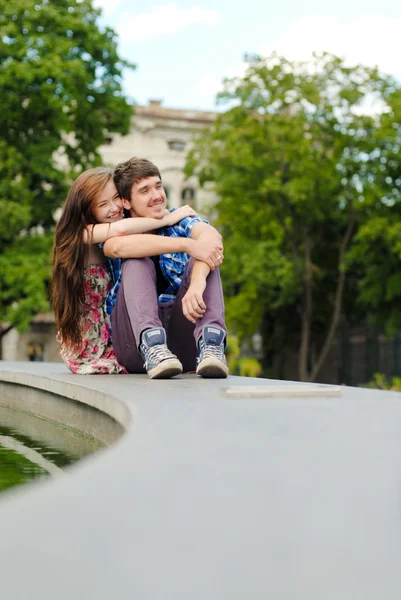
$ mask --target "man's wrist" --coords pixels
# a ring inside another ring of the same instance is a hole
[[[206,282],[207,277],[210,272],[210,269],[207,264],[200,261],[195,261],[192,271],[190,281],[190,285],[200,286],[204,286]]]

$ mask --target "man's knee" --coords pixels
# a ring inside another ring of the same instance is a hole
[[[124,259],[122,267],[122,276],[124,276],[128,273],[132,275],[133,273],[144,272],[148,272],[155,273],[155,266],[153,262],[150,258],[145,257],[143,258],[132,258]]]

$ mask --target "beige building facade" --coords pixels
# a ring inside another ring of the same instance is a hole
[[[146,106],[137,106],[133,115],[130,133],[125,136],[115,135],[110,137],[107,144],[101,147],[100,151],[104,164],[114,168],[116,164],[135,156],[151,160],[160,169],[170,208],[175,208],[188,203],[203,214],[207,214],[209,206],[213,205],[215,198],[213,193],[200,188],[195,177],[186,179],[183,171],[186,161],[187,153],[191,149],[195,136],[212,124],[217,114],[213,112],[163,107],[161,100],[150,100]],[[15,361],[25,360],[44,361],[60,361],[53,314],[39,314],[33,319],[30,329],[21,335],[14,328],[2,338],[1,356],[4,360]]]
[[[214,197],[212,193],[200,188],[195,177],[186,179],[183,171],[186,161],[187,152],[191,149],[194,138],[204,128],[211,125],[217,114],[213,112],[199,111],[184,109],[165,108],[160,100],[150,100],[148,106],[137,106],[132,121],[131,132],[126,136],[117,135],[110,138],[110,144],[102,147],[100,150],[105,164],[113,167],[118,163],[126,160],[133,156],[149,159],[156,164],[161,173],[170,208],[176,208],[184,204],[190,204],[198,210],[206,210],[209,205],[213,203]]]

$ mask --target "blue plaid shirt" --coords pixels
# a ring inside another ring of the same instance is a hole
[[[183,279],[185,268],[190,256],[186,253],[175,252],[160,255],[160,266],[163,274],[168,284],[167,289],[158,297],[158,301],[162,303],[173,301],[176,296]],[[122,259],[107,257],[108,264],[111,274],[113,285],[108,294],[105,306],[107,312],[110,316],[116,303],[117,295],[121,282]],[[163,227],[157,230],[157,235],[172,237],[190,237],[193,226],[198,222],[208,223],[208,221],[198,216],[186,217],[176,224],[169,227]],[[103,249],[103,243],[98,245]],[[173,209],[169,212],[172,212],[177,209]]]

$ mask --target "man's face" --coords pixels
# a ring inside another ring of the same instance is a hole
[[[160,219],[166,214],[166,197],[160,177],[156,176],[152,176],[141,180],[133,184],[131,191],[131,202],[124,206],[130,210],[131,216],[144,217]]]

